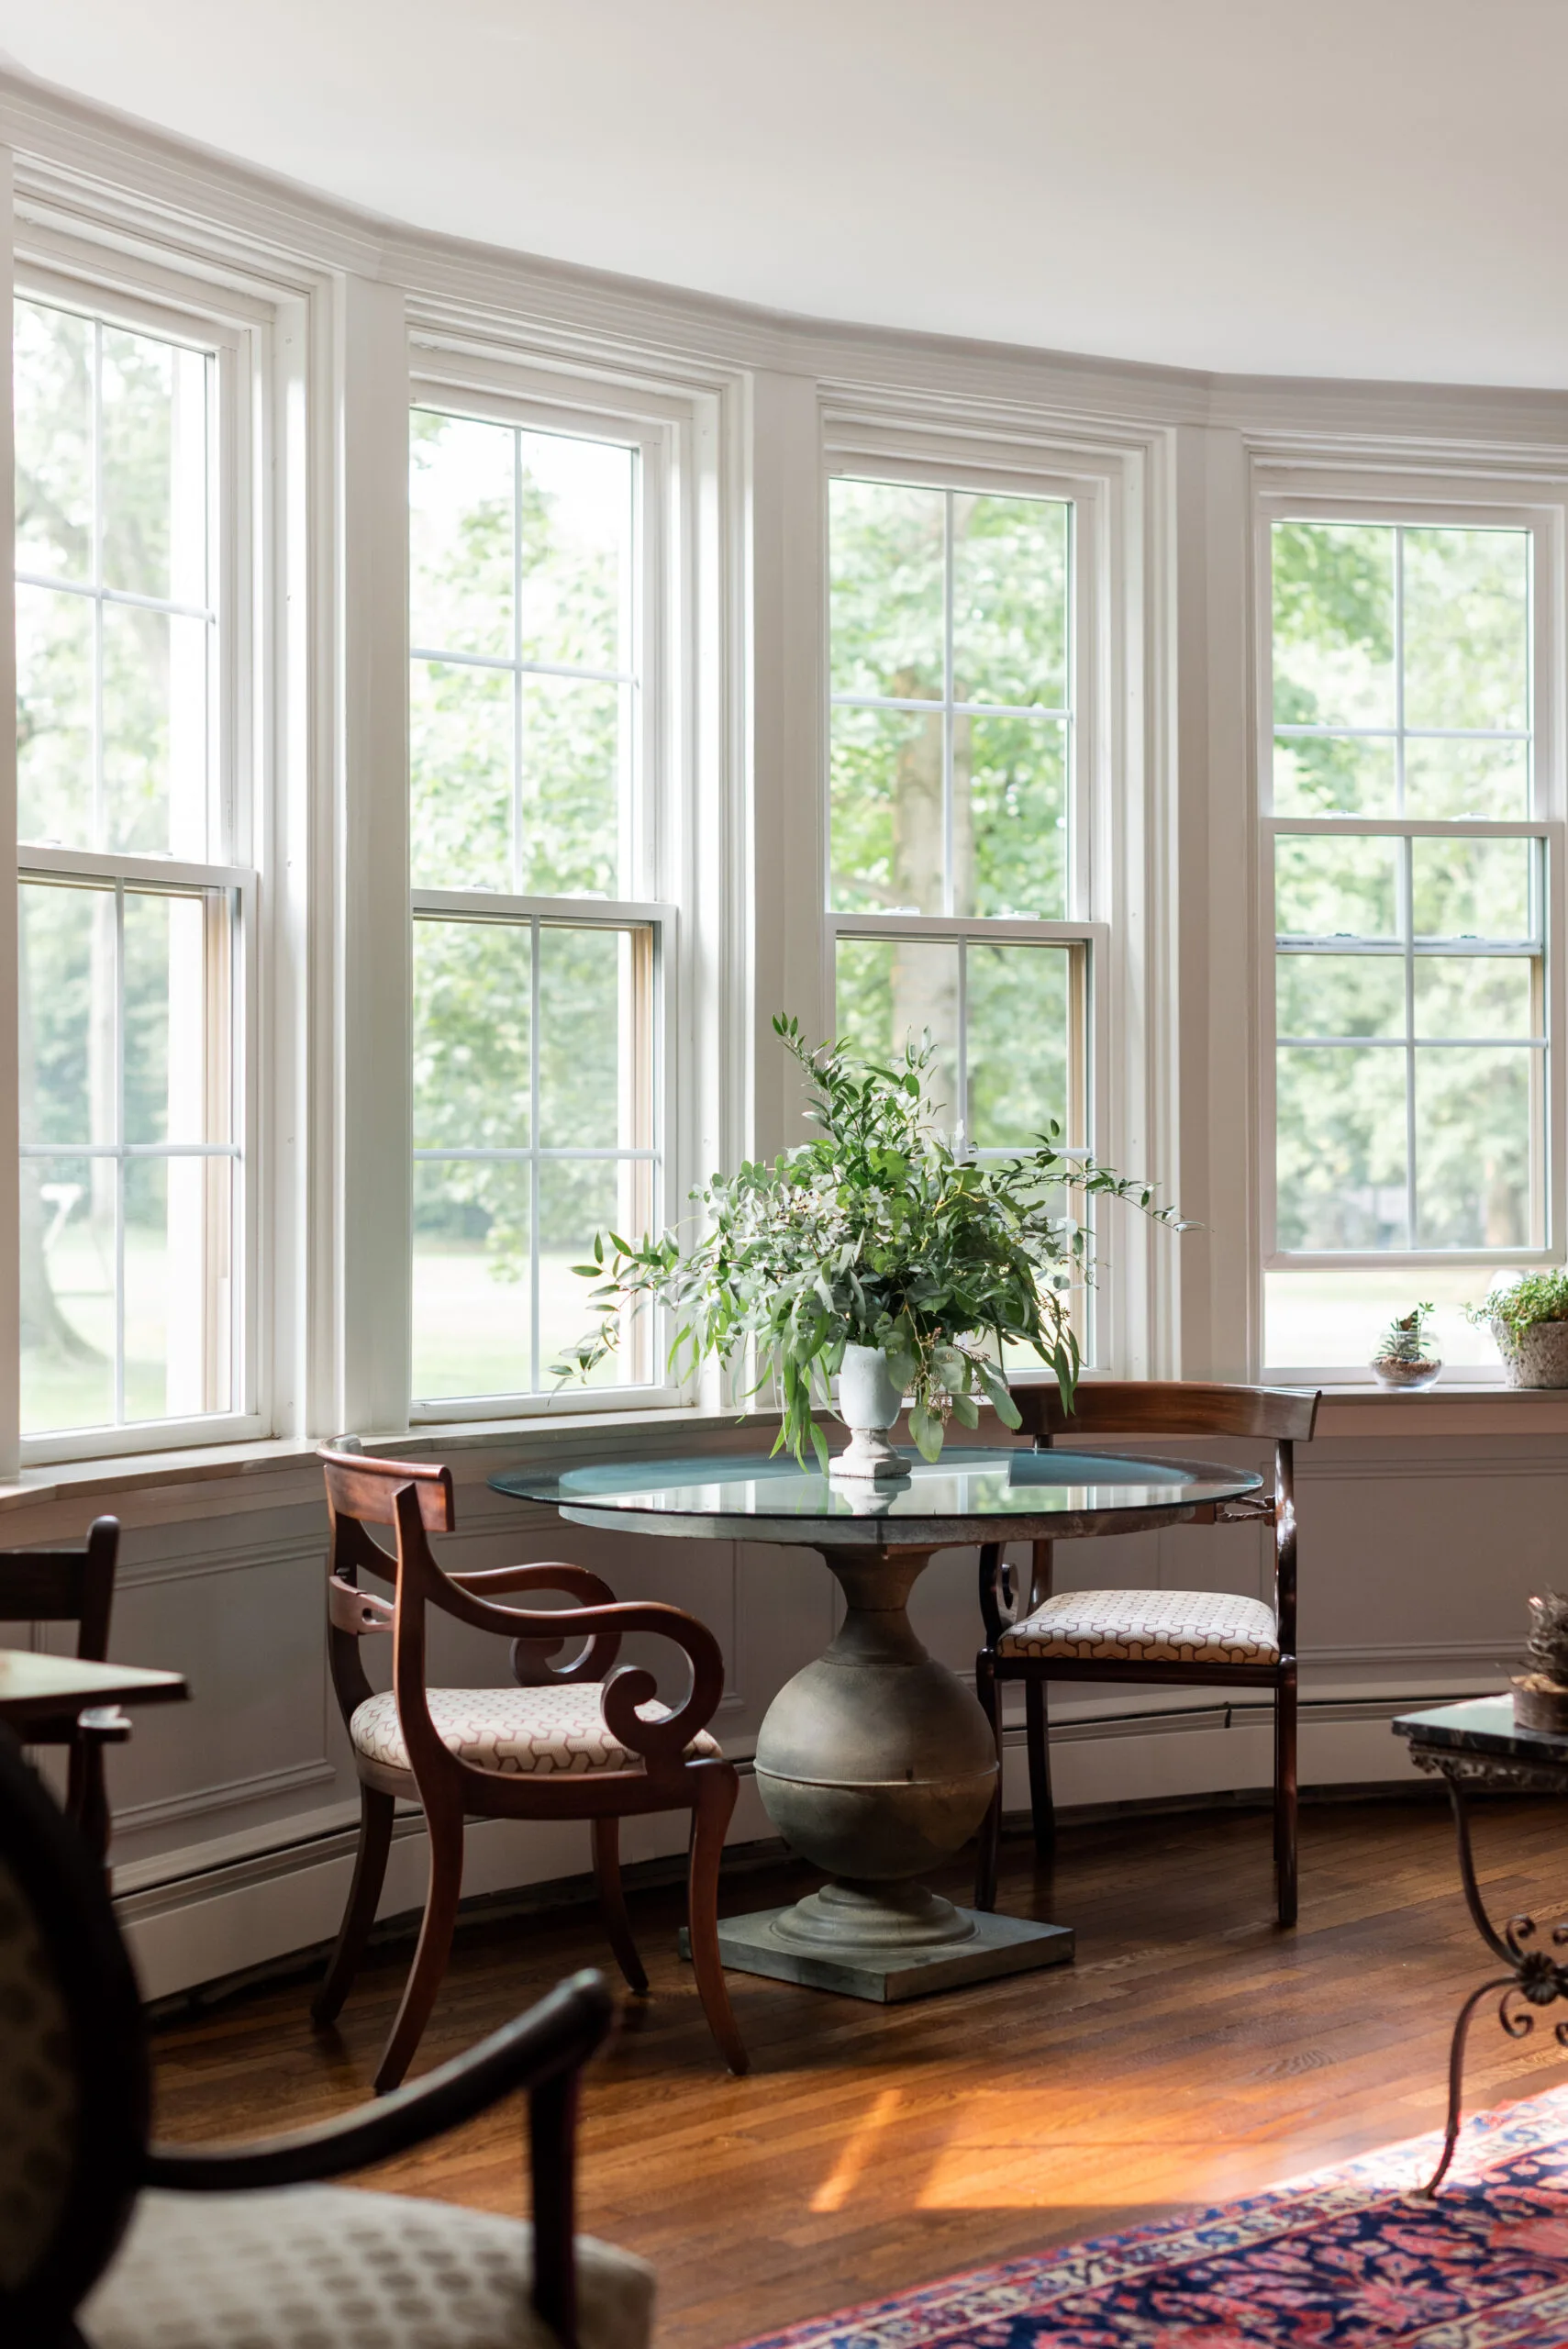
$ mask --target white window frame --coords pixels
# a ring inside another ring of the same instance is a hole
[[[28,1435],[0,1429],[0,1443],[26,1466],[254,1441],[269,1432],[262,1251],[267,1156],[261,1116],[260,841],[264,835],[263,776],[256,741],[256,715],[264,696],[266,648],[257,625],[257,567],[270,505],[259,475],[257,389],[261,362],[260,306],[192,300],[175,306],[166,275],[118,258],[111,277],[101,255],[82,251],[80,269],[66,239],[52,237],[48,262],[17,256],[13,294],[215,354],[217,451],[209,484],[216,505],[214,589],[217,627],[214,819],[224,853],[204,861],[76,851],[19,841],[16,852],[18,877],[227,891],[233,899],[231,1088],[236,1193],[232,1226],[231,1408],[227,1411]]]
[[[625,898],[517,896],[498,891],[410,887],[411,918],[439,913],[460,918],[585,928],[647,927],[654,932],[651,1090],[653,1112],[653,1230],[675,1219],[690,1178],[689,1106],[682,1087],[683,901],[690,856],[691,763],[681,663],[682,616],[691,594],[689,538],[682,505],[686,417],[678,403],[500,360],[440,364],[432,352],[416,351],[410,387],[411,406],[514,428],[632,448],[638,455],[633,629],[637,647],[638,730],[629,810],[623,811],[623,877],[634,885]],[[409,1426],[532,1419],[561,1412],[634,1412],[688,1404],[695,1391],[695,1376],[678,1383],[665,1370],[669,1333],[662,1315],[651,1336],[652,1377],[645,1384],[594,1387],[575,1382],[526,1393],[490,1393],[408,1401]],[[412,1311],[412,1232],[406,1277]],[[584,1282],[584,1329],[593,1319]],[[410,641],[410,659],[431,653]],[[537,1132],[525,1157],[538,1161]]]
[[[1258,1032],[1257,1103],[1260,1254],[1254,1297],[1252,1357],[1270,1381],[1332,1386],[1365,1383],[1364,1365],[1273,1363],[1266,1358],[1265,1275],[1291,1269],[1410,1270],[1416,1295],[1421,1268],[1472,1264],[1487,1271],[1562,1264],[1568,1238],[1568,992],[1565,915],[1562,663],[1558,640],[1563,622],[1562,579],[1567,533],[1563,504],[1536,495],[1507,496],[1506,481],[1423,473],[1378,477],[1270,467],[1254,498],[1254,774]],[[1517,1249],[1283,1252],[1277,1246],[1274,844],[1279,837],[1313,836],[1531,840],[1542,842],[1545,982],[1543,1244]],[[1533,812],[1517,821],[1275,814],[1273,798],[1272,528],[1284,520],[1522,529],[1531,532],[1530,675]],[[1501,1384],[1502,1366],[1475,1365],[1463,1371],[1465,1384]]]
[[[1069,505],[1067,855],[1067,915],[1060,919],[838,911],[831,907],[831,718],[840,702],[831,692],[831,610],[825,560],[823,604],[823,813],[820,857],[823,905],[822,1000],[836,1010],[836,966],[839,940],[905,938],[1001,944],[1068,945],[1081,950],[1084,1132],[1065,1139],[1115,1163],[1115,1144],[1105,1137],[1111,1098],[1107,971],[1114,927],[1103,912],[1110,893],[1112,807],[1109,749],[1113,729],[1106,706],[1110,564],[1106,559],[1107,483],[1103,474],[1067,472],[1042,456],[1035,462],[1002,438],[988,455],[970,442],[936,456],[914,433],[830,434],[825,463],[823,544],[828,547],[827,503],[832,480],[850,479],[1064,502]],[[1104,1369],[1116,1348],[1116,1324],[1126,1325],[1130,1299],[1123,1294],[1112,1317],[1101,1288],[1087,1292],[1085,1359]],[[962,1079],[966,1009],[961,995],[959,1046]],[[1083,1203],[1083,1219],[1093,1230],[1095,1219],[1093,1200]],[[999,1159],[1010,1153],[988,1149],[976,1156]],[[951,632],[951,583],[944,592]],[[946,710],[946,701],[919,706]]]

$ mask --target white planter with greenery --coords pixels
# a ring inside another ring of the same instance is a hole
[[[1070,1296],[1090,1275],[1084,1228],[1062,1209],[1063,1190],[1119,1197],[1180,1229],[1173,1208],[1153,1207],[1151,1190],[1060,1145],[1056,1128],[1014,1157],[980,1163],[954,1149],[935,1123],[926,1084],[935,1057],[929,1040],[887,1067],[858,1058],[843,1043],[807,1047],[794,1019],[774,1018],[773,1029],[810,1081],[807,1115],[820,1134],[767,1163],[751,1162],[693,1194],[706,1228],[684,1245],[673,1232],[633,1243],[611,1232],[595,1239],[593,1263],[575,1268],[592,1281],[598,1327],[554,1366],[560,1375],[586,1375],[617,1345],[628,1302],[646,1300],[669,1309],[674,1324],[670,1363],[679,1372],[711,1357],[731,1364],[753,1354],[756,1393],[775,1381],[784,1416],[776,1444],[803,1461],[808,1442],[825,1472],[831,1462],[816,1417],[840,1377],[841,1413],[866,1441],[849,1475],[886,1475],[873,1439],[892,1425],[904,1396],[911,1397],[910,1436],[926,1460],[939,1457],[950,1421],[974,1430],[987,1400],[1009,1428],[1020,1423],[1003,1373],[1004,1348],[1027,1344],[1055,1375],[1070,1405],[1080,1364]],[[863,1421],[858,1419],[866,1353],[881,1357],[881,1385]]]
[[[907,1475],[906,1464],[888,1441],[903,1405],[903,1390],[891,1371],[886,1350],[846,1342],[838,1377],[838,1412],[852,1437],[847,1451],[832,1459],[830,1472],[834,1477],[883,1479]]]
[[[1494,1291],[1480,1306],[1466,1308],[1470,1319],[1490,1328],[1498,1345],[1508,1384],[1518,1389],[1568,1388],[1568,1270],[1559,1269],[1544,1273],[1528,1274],[1510,1286]]]

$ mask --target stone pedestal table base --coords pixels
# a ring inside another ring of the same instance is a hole
[[[831,1882],[792,1907],[720,1920],[720,1951],[728,1966],[880,2001],[894,2001],[1067,1961],[1073,1953],[1071,1929],[963,1909],[923,1887],[923,1874],[955,1856],[977,1829],[990,1804],[997,1765],[990,1726],[971,1691],[923,1648],[907,1619],[907,1595],[935,1551],[930,1547],[824,1548],[822,1555],[844,1591],[848,1613],[831,1646],[778,1692],[762,1722],[754,1767],[767,1816],[794,1853],[828,1872]]]

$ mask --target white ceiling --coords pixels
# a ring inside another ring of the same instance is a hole
[[[21,70],[384,215],[430,229],[820,317],[1210,369],[1568,387],[1568,0],[0,0],[0,46]]]

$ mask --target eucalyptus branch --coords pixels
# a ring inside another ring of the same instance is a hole
[[[1066,1193],[1122,1199],[1176,1229],[1185,1228],[1173,1208],[1156,1205],[1151,1188],[1065,1146],[1054,1123],[1028,1149],[984,1166],[952,1146],[929,1104],[934,1050],[929,1037],[889,1065],[862,1060],[844,1041],[808,1047],[795,1019],[774,1018],[774,1030],[807,1077],[807,1117],[820,1133],[771,1163],[751,1162],[694,1191],[689,1240],[671,1231],[633,1242],[610,1230],[595,1237],[593,1262],[573,1268],[590,1282],[595,1327],[552,1367],[559,1376],[586,1375],[617,1349],[629,1306],[665,1308],[674,1323],[669,1364],[680,1376],[711,1357],[728,1364],[754,1346],[757,1391],[773,1382],[783,1404],[777,1449],[804,1459],[808,1443],[825,1467],[828,1445],[816,1419],[849,1343],[885,1350],[891,1374],[911,1398],[910,1432],[925,1458],[939,1457],[950,1421],[973,1430],[986,1401],[1009,1428],[1020,1424],[1004,1371],[1006,1347],[1028,1346],[1055,1375],[1069,1409],[1082,1364],[1071,1303],[1094,1277],[1085,1226],[1062,1209]]]

